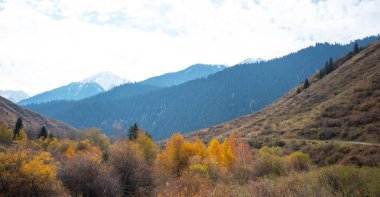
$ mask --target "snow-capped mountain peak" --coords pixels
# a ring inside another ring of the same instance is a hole
[[[21,100],[28,98],[29,98],[29,95],[26,93],[20,90],[16,91],[10,90],[6,90],[4,91],[0,90],[0,96],[1,96],[15,103],[16,103]]]
[[[116,86],[120,85],[124,83],[130,82],[131,81],[122,78],[112,73],[107,71],[108,72],[101,72],[94,75],[81,81],[81,83],[96,83],[100,85],[106,91]]]
[[[238,63],[239,64],[250,64],[260,62],[264,60],[262,58],[258,58],[254,59],[252,58],[248,58]]]

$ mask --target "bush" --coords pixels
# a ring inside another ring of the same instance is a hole
[[[63,163],[62,167],[59,172],[59,176],[63,183],[65,187],[69,189],[72,196],[116,196],[121,194],[121,189],[117,177],[113,174],[109,168],[102,164],[101,158],[97,155],[92,153],[86,152],[81,152],[72,157],[67,158]]]
[[[288,158],[289,164],[292,169],[296,171],[307,171],[309,170],[311,165],[311,161],[309,155],[301,152],[295,152],[288,156]]]
[[[332,166],[330,167],[323,168],[314,173],[309,174],[308,178],[315,178],[315,182],[316,180],[319,185],[316,187],[322,187],[319,189],[325,189],[330,192],[334,196],[380,196],[380,169],[376,168],[358,168],[351,166]]]
[[[111,166],[119,177],[122,187],[124,191],[124,195],[135,195],[139,191],[145,191],[149,192],[150,188],[153,184],[151,173],[151,169],[145,160],[143,152],[139,146],[139,145],[134,142],[120,141],[110,146],[109,155],[109,162]]]
[[[12,143],[13,136],[13,132],[12,131],[5,123],[1,123],[0,128],[0,144],[8,145]]]
[[[55,171],[56,167],[50,154],[46,152],[40,152],[34,153],[26,151],[19,151],[15,152],[11,151],[11,152],[0,153],[0,196],[53,196],[63,192],[62,183],[58,179]]]

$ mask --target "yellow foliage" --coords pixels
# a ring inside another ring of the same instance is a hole
[[[26,151],[21,151],[19,152],[12,152],[0,153],[0,185],[3,185],[0,188],[0,196],[4,192],[11,196],[16,196],[20,195],[33,196],[46,195],[46,194],[59,191],[61,188],[61,184],[58,180],[55,172],[56,168],[49,153],[45,152],[36,153],[32,154]]]
[[[187,168],[187,164],[189,159],[189,155],[185,147],[185,141],[182,135],[178,134],[175,134],[168,140],[166,150],[161,153],[158,158],[159,158],[158,162],[160,163],[168,169],[174,174],[178,176],[180,176],[183,169]]]
[[[217,162],[217,163],[221,163],[222,160],[221,155],[222,151],[218,140],[214,138],[213,138],[210,143],[207,150],[209,156]]]
[[[137,139],[135,141],[140,147],[144,156],[145,160],[151,165],[155,160],[157,156],[158,151],[158,147],[157,146],[150,137],[149,137],[144,133],[139,131]]]
[[[75,153],[73,148],[72,145],[69,145],[69,146],[66,151],[66,153],[65,151],[66,156],[71,157],[73,157]]]
[[[183,170],[187,169],[189,164],[190,159],[194,157],[199,157],[201,160],[207,157],[207,152],[205,146],[201,140],[197,140],[194,142],[189,142],[185,141],[182,135],[178,134],[174,134],[168,141],[165,151],[161,152],[158,156],[157,161],[157,165],[161,166],[165,169],[170,171],[173,175],[180,176]]]
[[[221,164],[229,169],[230,169],[235,165],[236,159],[236,158],[233,153],[227,141],[228,140],[225,140],[222,145],[221,152]]]
[[[20,129],[19,134],[16,138],[16,140],[22,141],[26,141],[28,138],[26,132],[22,129]]]

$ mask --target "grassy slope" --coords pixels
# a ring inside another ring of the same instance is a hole
[[[321,166],[338,163],[374,166],[380,166],[380,41],[378,41],[350,59],[346,60],[348,56],[344,56],[335,61],[337,69],[320,80],[317,73],[309,78],[311,86],[305,90],[301,84],[266,108],[258,112],[212,127],[188,134],[184,137],[191,140],[200,138],[207,142],[216,137],[221,141],[229,135],[232,131],[246,139],[253,148],[259,148],[265,145],[270,146],[281,146],[286,153],[301,151],[309,154],[313,162]],[[297,89],[302,90],[298,95]]]
[[[7,123],[12,129],[15,124],[17,118],[22,117],[25,131],[34,135],[38,133],[42,126],[44,126],[56,136],[61,137],[70,137],[70,134],[76,130],[72,127],[56,120],[46,117],[23,108],[9,101],[2,97],[0,97],[0,121]]]

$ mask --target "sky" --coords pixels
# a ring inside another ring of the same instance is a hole
[[[138,81],[154,76],[183,69],[195,63],[220,64],[227,64],[231,66],[247,58],[256,58],[269,59],[284,55],[319,42],[335,42],[346,43],[355,39],[380,33],[380,0],[267,0],[263,1],[257,0],[31,0],[27,1],[11,0],[0,0],[0,90],[22,90],[30,94],[34,94],[52,89],[72,82],[81,80],[102,71],[109,71],[129,80]]]

